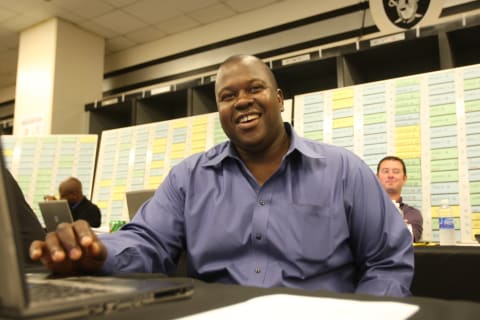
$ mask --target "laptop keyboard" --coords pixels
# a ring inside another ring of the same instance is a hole
[[[69,286],[56,284],[46,283],[29,283],[30,291],[30,297],[32,302],[36,302],[58,298],[78,297],[82,295],[92,295],[105,292],[107,291],[103,289],[82,287]]]

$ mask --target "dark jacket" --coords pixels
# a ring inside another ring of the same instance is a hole
[[[99,208],[85,197],[78,203],[74,206],[70,206],[74,222],[75,221],[80,219],[85,220],[89,223],[91,227],[100,227],[101,223],[101,213]]]

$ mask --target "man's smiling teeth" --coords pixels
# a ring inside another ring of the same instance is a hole
[[[259,115],[257,114],[247,114],[249,115],[245,115],[239,118],[238,122],[241,123],[245,123],[252,120],[259,118]]]

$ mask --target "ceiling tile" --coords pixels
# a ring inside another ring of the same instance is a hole
[[[0,0],[0,7],[5,8],[7,8],[12,11],[19,13],[23,12],[29,9],[29,5],[31,4],[31,0],[19,0],[15,1],[5,0]]]
[[[121,8],[135,2],[136,0],[102,0],[105,2],[111,5],[116,8]]]
[[[187,14],[191,17],[203,24],[211,23],[220,20],[233,16],[236,13],[232,9],[227,6],[223,4],[218,4],[198,10]]]
[[[137,43],[144,43],[149,42],[160,39],[161,38],[167,35],[165,32],[160,31],[160,30],[153,27],[147,27],[125,34],[126,38],[133,41]]]
[[[37,1],[40,2],[45,2],[57,7],[65,9],[72,11],[79,7],[80,5],[79,1],[73,0],[55,0],[51,1],[45,0],[43,1]],[[93,2],[90,0],[86,0],[82,1],[84,2],[86,6],[91,4]]]
[[[240,1],[236,0],[227,0],[226,3],[229,6],[233,9],[238,12],[244,12],[256,9],[262,7],[266,6],[275,2],[277,1],[273,0],[244,0]]]
[[[85,20],[74,13],[58,7],[52,6],[39,6],[34,10],[28,10],[21,14],[26,19],[30,19],[31,23],[27,26],[29,27],[41,22],[50,19],[54,17],[58,17],[70,22],[74,23],[78,23],[80,21]]]
[[[134,31],[142,28],[147,26],[147,24],[132,16],[118,9],[114,11],[105,15],[100,16],[92,20],[99,25],[104,27],[115,31],[122,34]]]
[[[65,0],[56,2],[59,7],[69,10],[77,15],[84,18],[93,18],[98,16],[103,15],[115,10],[115,8],[109,4],[101,1],[95,0],[84,0],[84,2],[79,2],[75,0],[70,0],[71,4],[67,6],[63,4],[65,4]]]
[[[4,28],[10,31],[19,32],[25,29],[42,21],[44,20],[41,18],[32,18],[31,16],[23,15],[18,15],[13,18],[2,22],[2,28]]]
[[[72,22],[78,21],[78,16],[73,12],[65,9],[56,5],[55,6],[56,2],[38,1],[27,0],[23,2],[28,3],[28,7],[24,8],[19,11],[18,10],[19,14],[31,17],[34,21],[42,21],[54,17],[61,17],[68,20]],[[34,23],[30,24],[33,25]]]
[[[99,25],[93,21],[89,20],[79,24],[79,27],[84,28],[82,29],[88,30],[102,37],[107,38],[105,39],[116,37],[114,36],[119,36],[120,34],[114,31]]]
[[[58,17],[73,23],[77,23],[85,20],[86,19],[76,14],[75,12],[69,11],[65,9],[57,7],[54,8],[48,9],[45,8],[38,10],[35,11],[35,14],[41,15],[44,17],[43,20],[54,17]]]
[[[143,21],[153,24],[157,23],[164,20],[169,19],[176,16],[182,13],[176,7],[174,2],[162,1],[161,7],[158,4],[158,0],[141,0],[131,5],[127,6],[121,9],[127,12]]]
[[[4,20],[9,19],[15,16],[16,13],[13,11],[12,11],[5,8],[1,8],[0,6],[0,23]]]
[[[107,45],[109,52],[114,52],[124,50],[128,48],[132,47],[136,45],[136,43],[124,37],[121,36],[119,37],[112,38],[107,40]]]
[[[187,13],[201,9],[207,7],[220,3],[220,1],[218,0],[169,0],[174,2],[177,9],[183,12]]]
[[[187,16],[183,15],[182,16],[178,16],[172,19],[167,20],[155,25],[157,28],[166,33],[171,34],[180,32],[191,29],[200,25],[200,23]]]

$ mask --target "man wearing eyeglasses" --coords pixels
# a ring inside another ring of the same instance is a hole
[[[398,203],[403,213],[405,222],[407,225],[411,225],[414,239],[415,242],[419,241],[421,237],[423,229],[423,219],[420,211],[417,209],[403,202],[401,195],[402,188],[407,180],[407,173],[405,163],[401,158],[394,156],[386,156],[377,164],[377,176],[381,184],[392,200]]]

